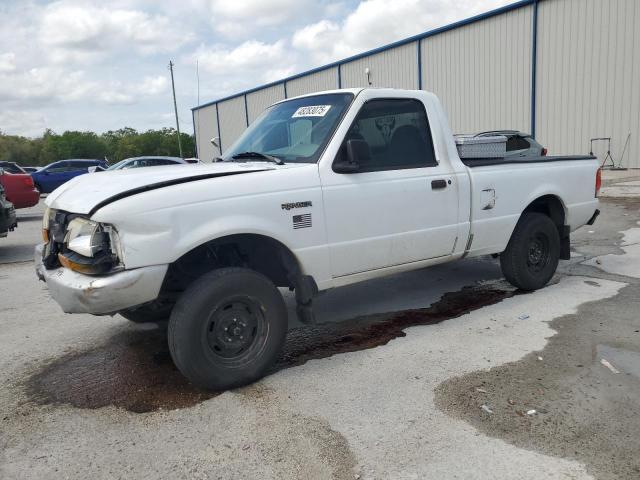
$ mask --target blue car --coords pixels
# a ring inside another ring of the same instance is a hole
[[[36,188],[42,193],[50,193],[64,183],[79,175],[88,173],[89,167],[95,167],[108,168],[107,162],[103,160],[83,159],[69,159],[55,162],[50,164],[35,172],[31,173]]]

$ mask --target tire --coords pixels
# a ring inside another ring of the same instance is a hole
[[[165,304],[161,305],[150,304],[144,306],[119,312],[121,316],[135,323],[159,322],[169,320],[173,306]]]
[[[248,384],[263,377],[279,356],[283,348],[288,326],[287,311],[282,296],[274,284],[262,274],[245,268],[222,268],[206,274],[190,285],[178,300],[169,320],[168,339],[171,355],[177,367],[192,383],[205,389],[217,391]]]
[[[507,281],[519,289],[529,291],[536,290],[545,286],[553,276],[557,268],[560,255],[560,237],[557,227],[549,217],[540,213],[525,213],[520,218],[510,239],[506,249],[500,256],[501,269]]]

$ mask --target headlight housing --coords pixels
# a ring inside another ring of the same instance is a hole
[[[106,249],[110,251],[109,240],[109,236],[98,223],[81,217],[76,217],[69,222],[66,232],[64,240],[66,248],[83,256],[93,258],[97,253]]]
[[[75,217],[70,220],[66,227],[62,249],[58,254],[58,261],[65,267],[84,274],[95,275],[110,273],[123,268],[119,260],[121,252],[119,238],[116,231],[112,226],[99,223],[83,217]]]
[[[50,236],[49,230],[52,222],[53,222],[56,213],[54,209],[47,207],[44,213],[42,223],[42,236],[45,243],[49,242]]]

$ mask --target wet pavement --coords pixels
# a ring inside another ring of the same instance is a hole
[[[598,479],[615,480],[634,480],[640,478],[640,405],[640,317],[640,284],[626,286],[616,297],[596,303],[584,305],[577,314],[561,317],[551,323],[556,332],[544,349],[531,353],[519,361],[447,380],[436,389],[436,404],[454,418],[463,418],[484,434],[503,439],[518,446],[563,458],[573,458],[587,465],[588,471]],[[487,405],[493,413],[482,411],[482,405]]]
[[[82,352],[74,352],[53,360],[25,382],[30,399],[42,404],[66,403],[76,407],[92,409],[113,406],[137,413],[190,407],[219,394],[202,390],[188,383],[174,365],[168,349],[165,325],[144,324],[142,330],[117,333],[102,345]],[[461,291],[447,293],[428,308],[405,311],[401,313],[366,316],[339,323],[326,323],[313,326],[292,328],[288,334],[283,354],[271,373],[293,366],[301,365],[312,359],[324,358],[338,354],[372,348],[385,344],[392,339],[405,336],[405,329],[412,326],[435,324],[470,312],[487,305],[493,304],[519,293],[506,284],[500,288],[489,286],[465,287]]]

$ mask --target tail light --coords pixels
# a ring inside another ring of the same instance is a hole
[[[34,183],[32,177],[30,176],[26,176],[22,178],[24,184],[29,187],[32,188],[34,187]]]
[[[546,156],[548,152],[547,148],[544,148],[543,146],[541,153],[542,156]]]
[[[602,176],[602,169],[598,168],[596,175],[595,184],[595,197],[598,197],[599,195],[602,184],[602,179],[601,174]]]

